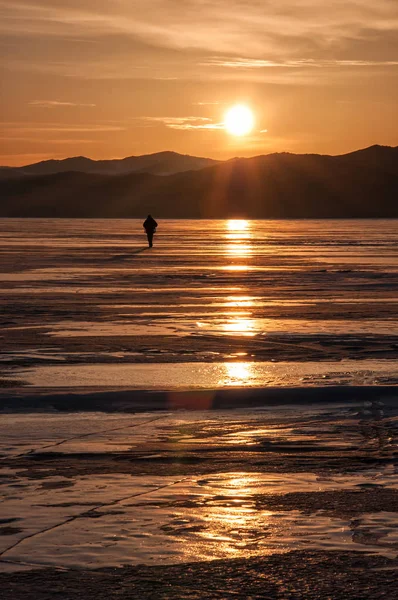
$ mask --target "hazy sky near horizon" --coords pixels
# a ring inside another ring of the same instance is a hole
[[[398,0],[197,0],[0,0],[0,109],[0,165],[21,165],[45,159],[81,155],[99,159],[150,153],[165,150],[224,159],[234,156],[249,156],[279,151],[339,154],[374,144],[398,145]],[[249,105],[255,114],[255,127],[250,135],[239,138],[227,134],[222,125],[225,111],[237,102]]]

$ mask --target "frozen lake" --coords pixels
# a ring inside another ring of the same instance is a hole
[[[284,583],[287,566],[295,555],[298,571],[323,559],[326,573],[336,556],[340,561],[333,574],[347,564],[351,581],[381,564],[394,569],[397,552],[397,491],[396,446],[398,426],[397,221],[161,221],[153,249],[148,250],[140,221],[1,220],[0,224],[1,286],[0,438],[2,523],[0,539],[0,569],[6,573],[46,567],[60,569],[53,577],[82,569],[151,565],[183,568],[185,573],[217,559],[265,560],[292,551],[282,562]],[[33,572],[42,578],[35,589],[49,589],[45,572]],[[214,563],[224,582],[226,569]],[[358,569],[358,555],[368,566]],[[18,583],[28,573],[17,573]],[[391,571],[379,571],[384,580]],[[317,586],[321,575],[312,578]]]
[[[159,389],[207,387],[242,386],[337,384],[396,384],[398,277],[398,222],[394,220],[369,220],[325,221],[161,220],[152,249],[148,249],[140,220],[116,220],[4,219],[0,221],[0,288],[2,340],[1,381],[2,388],[67,386],[122,387]]]

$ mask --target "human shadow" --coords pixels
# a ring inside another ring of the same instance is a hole
[[[131,258],[132,255],[136,255],[144,252],[148,250],[149,248],[150,247],[146,247],[138,249],[125,254],[122,254],[114,255],[106,259],[109,262],[123,260],[130,258]]]

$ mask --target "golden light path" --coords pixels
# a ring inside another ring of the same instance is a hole
[[[221,269],[229,272],[238,279],[244,272],[254,268],[249,264],[243,264],[245,259],[250,258],[254,252],[254,247],[251,242],[252,237],[251,222],[244,219],[231,219],[225,222],[226,233],[223,235],[226,242],[223,252],[225,263]],[[223,305],[230,309],[222,313],[223,317],[213,326],[222,335],[238,336],[242,338],[242,344],[244,338],[255,336],[257,332],[256,319],[252,319],[252,313],[249,309],[253,307],[255,298],[245,293],[245,288],[240,285],[238,290],[242,293],[231,295],[230,290],[224,301]],[[224,362],[225,373],[219,383],[226,386],[244,386],[251,385],[256,376],[253,366],[250,362]],[[241,351],[235,353],[236,358],[242,358],[248,355],[243,344]],[[195,324],[200,328],[212,328],[212,323],[198,322]]]
[[[250,242],[251,236],[251,222],[243,219],[232,219],[226,222],[226,228],[230,233],[225,234],[227,242],[225,254],[232,260],[236,258],[246,258],[251,256],[253,252],[253,247]],[[227,334],[238,335],[244,337],[251,337],[255,336],[255,320],[251,318],[252,313],[249,311],[231,311],[227,316],[226,322],[222,324],[222,330]],[[243,363],[226,363],[228,385],[246,385],[251,376],[250,369],[250,365]],[[228,306],[249,308],[252,306],[251,297],[243,295],[232,296],[228,295],[225,299]],[[226,271],[235,272],[239,277],[239,272],[250,270],[250,265],[244,264],[229,264],[224,267]]]
[[[236,245],[233,245],[229,246],[227,250],[228,254],[230,254],[240,256],[246,256],[252,253],[253,250],[251,246],[247,244],[241,244],[239,240],[238,242],[237,240]]]

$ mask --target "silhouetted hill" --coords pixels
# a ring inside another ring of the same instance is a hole
[[[398,154],[398,147],[394,147],[375,145],[370,147],[347,154],[337,158],[344,159],[348,164],[362,166],[366,168],[375,168],[382,169],[385,171],[397,172]]]
[[[75,171],[98,174],[119,175],[137,172],[146,172],[158,175],[168,175],[184,171],[200,169],[219,163],[212,159],[183,155],[173,152],[161,152],[153,154],[138,156],[133,156],[122,159],[106,160],[92,160],[82,156],[69,158],[61,160],[49,160],[21,167],[12,168],[8,167],[0,167],[0,179],[9,176],[41,175]]]
[[[259,218],[311,218],[398,217],[398,148],[373,147],[342,156],[300,155],[285,153],[229,161],[199,170],[160,177],[146,173],[138,173],[116,176],[71,172],[4,180],[0,181],[1,206],[0,216],[19,217],[144,217],[149,211],[157,218],[217,218],[236,217]]]

